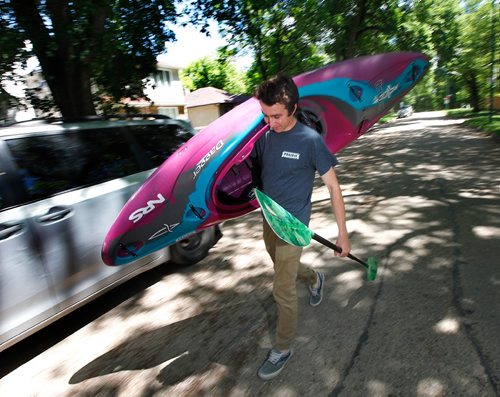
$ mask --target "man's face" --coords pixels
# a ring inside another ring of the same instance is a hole
[[[296,119],[294,115],[289,113],[284,104],[279,103],[269,106],[260,101],[260,104],[262,112],[263,113],[265,122],[269,125],[271,129],[277,133],[288,131],[294,127],[296,123]]]

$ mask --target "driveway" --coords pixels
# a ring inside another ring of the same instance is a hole
[[[315,242],[304,250],[303,261],[326,273],[326,288],[323,303],[315,308],[309,307],[307,289],[299,285],[300,317],[294,357],[280,377],[264,383],[255,375],[274,339],[276,313],[271,291],[272,269],[261,239],[261,220],[258,212],[225,223],[224,236],[204,261],[192,267],[164,273],[159,279],[7,374],[0,382],[0,396],[411,396],[500,396],[500,145],[482,133],[435,113],[421,113],[376,128],[337,155],[341,163],[337,171],[344,193],[353,253],[360,257],[376,256],[379,260],[379,276],[375,282],[366,282],[364,269],[351,260],[334,258],[333,253]],[[318,183],[313,196],[314,205],[311,229],[323,236],[334,240],[336,232],[326,190]],[[59,322],[50,331],[58,332]]]

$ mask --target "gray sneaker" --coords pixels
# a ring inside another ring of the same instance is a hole
[[[258,376],[263,380],[269,380],[279,375],[280,373],[286,365],[293,354],[293,350],[291,349],[285,354],[274,348],[269,351],[267,358],[261,366],[258,372]]]
[[[311,306],[317,306],[321,303],[323,295],[324,277],[324,273],[320,271],[316,271],[317,276],[319,280],[319,284],[318,288],[311,288],[313,287],[309,286],[310,295],[310,299],[309,302]]]

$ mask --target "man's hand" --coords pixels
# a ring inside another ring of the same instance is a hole
[[[337,245],[342,249],[342,253],[337,253],[336,250],[334,254],[335,256],[346,257],[350,253],[351,247],[349,239],[347,235],[339,235],[338,240],[337,238],[336,245]]]

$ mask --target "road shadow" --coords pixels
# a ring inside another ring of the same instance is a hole
[[[90,379],[124,371],[151,369],[162,364],[167,363],[158,371],[157,380],[163,387],[172,386],[192,376],[198,376],[220,365],[224,368],[220,375],[226,392],[235,385],[237,375],[247,357],[258,354],[258,339],[274,325],[269,322],[268,314],[275,318],[275,314],[264,309],[271,306],[272,299],[269,295],[265,303],[247,296],[244,301],[234,304],[228,304],[216,310],[209,310],[202,313],[160,328],[136,332],[123,342],[108,352],[89,363],[75,373],[68,382],[72,384],[77,384]]]
[[[350,230],[353,253],[361,257],[372,255],[380,257],[380,290],[374,303],[373,318],[362,334],[348,364],[338,370],[342,373],[330,395],[370,395],[399,393],[404,390],[411,394],[418,394],[418,390],[435,387],[439,395],[497,395],[500,390],[499,365],[500,350],[494,336],[500,328],[500,318],[495,314],[500,297],[498,286],[500,271],[498,264],[500,228],[500,146],[484,133],[462,126],[460,122],[438,117],[427,117],[428,126],[422,127],[422,119],[415,117],[395,122],[371,131],[338,154],[340,162],[337,173],[344,192],[348,220],[354,220],[354,233]],[[367,285],[348,291],[343,308],[353,310],[370,296]],[[329,200],[315,201],[313,212],[318,228],[332,215]],[[348,265],[337,264],[333,276],[340,280],[349,272]],[[321,181],[317,180],[314,189],[321,189]],[[434,368],[428,368],[427,362],[435,362]],[[471,375],[475,367],[481,375]],[[463,378],[459,383],[451,373]],[[410,372],[416,375],[410,379],[406,375]]]

